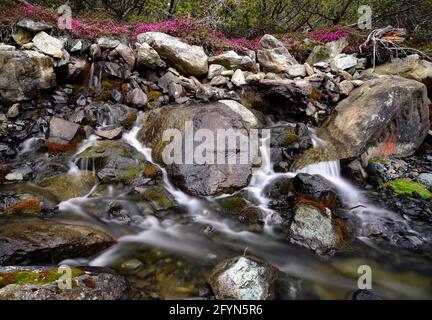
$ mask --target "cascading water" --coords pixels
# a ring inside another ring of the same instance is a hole
[[[164,218],[148,215],[135,224],[135,231],[106,220],[98,221],[97,224],[118,236],[118,243],[91,261],[80,259],[63,261],[69,265],[87,263],[94,266],[105,266],[113,265],[134,255],[135,251],[144,246],[178,254],[202,261],[209,261],[221,256],[232,256],[232,252],[247,252],[262,257],[287,274],[303,279],[309,283],[333,287],[344,292],[356,289],[356,280],[336,271],[335,266],[321,259],[315,254],[301,248],[291,245],[283,239],[275,237],[271,220],[273,212],[268,206],[269,200],[264,195],[264,189],[274,180],[281,177],[293,178],[296,172],[282,173],[274,172],[270,157],[270,136],[262,138],[260,149],[262,160],[261,166],[254,170],[250,184],[244,190],[253,196],[257,205],[264,213],[264,232],[258,233],[240,230],[230,222],[213,213],[209,205],[216,199],[191,197],[175,187],[170,181],[165,169],[160,167],[163,173],[163,184],[165,188],[187,212],[183,217],[189,222],[185,224],[179,223],[169,217]],[[353,207],[363,204],[349,213],[362,221],[362,225],[373,223],[380,223],[384,220],[400,218],[389,211],[373,207],[362,197],[361,192],[341,177],[339,161],[315,164],[302,169],[301,172],[322,175],[336,185],[346,203]],[[87,196],[66,201],[59,205],[60,210],[88,223],[95,223],[97,219],[88,217],[87,205],[95,201],[92,190]],[[152,162],[151,149],[144,147],[137,138],[142,118],[140,113],[135,126],[128,132],[123,134],[122,139],[143,154],[147,161]],[[127,194],[112,189],[104,197],[109,200],[128,202]],[[216,239],[211,240],[201,231],[208,225],[218,234]],[[390,295],[397,290],[384,281],[377,281],[381,290],[390,290]],[[82,144],[79,153],[89,146],[97,137],[93,136]],[[359,231],[358,237],[374,249],[373,243]],[[71,162],[70,175],[79,173],[78,167]],[[411,288],[410,295],[422,297],[424,293]],[[313,138],[314,146],[324,148],[324,142]],[[400,288],[399,284],[394,287]]]

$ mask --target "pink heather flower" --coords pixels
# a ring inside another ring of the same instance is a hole
[[[33,14],[35,10],[35,6],[31,5],[27,6],[26,5],[23,9],[23,12],[27,15],[31,15]]]

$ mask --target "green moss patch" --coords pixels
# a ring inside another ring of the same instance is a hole
[[[4,287],[11,284],[24,285],[40,285],[52,283],[60,279],[65,273],[58,272],[58,269],[54,268],[49,270],[39,271],[25,271],[27,270],[4,273],[0,273],[0,288]],[[82,275],[85,273],[81,270],[76,268],[72,268],[72,277],[74,278]]]
[[[399,179],[393,180],[388,182],[381,185],[382,188],[390,188],[395,194],[412,196],[414,192],[418,193],[423,199],[428,200],[432,199],[432,192],[428,191],[427,187],[422,184],[413,181],[409,179]]]

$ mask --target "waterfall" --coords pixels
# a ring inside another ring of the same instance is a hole
[[[95,61],[91,63],[88,85],[91,88],[93,88],[98,91],[101,87],[103,65],[103,62],[101,61]]]

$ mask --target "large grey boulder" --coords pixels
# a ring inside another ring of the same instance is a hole
[[[278,269],[257,258],[248,256],[241,256],[225,260],[218,264],[213,270],[209,278],[209,282],[217,299],[222,300],[267,300],[274,299],[275,292],[275,284],[278,274]]]
[[[269,72],[280,73],[287,72],[290,66],[299,64],[298,63],[295,58],[291,55],[286,47],[278,40],[274,37],[270,35],[266,34],[262,38],[259,43],[259,48],[257,52],[257,59],[260,65],[264,71]]]
[[[137,41],[140,43],[148,43],[152,48],[156,50],[160,57],[166,61],[186,76],[200,76],[205,75],[208,71],[208,58],[202,47],[190,45],[183,42],[177,38],[160,32],[148,32],[137,35]]]
[[[56,86],[56,76],[53,67],[52,59],[40,53],[33,51],[12,51],[0,50],[0,102],[16,102],[33,99],[44,89],[49,89]]]
[[[353,90],[348,98],[338,104],[333,115],[318,135],[328,141],[335,147],[337,155],[341,159],[363,155],[368,159],[373,157],[406,156],[413,154],[422,143],[429,130],[429,101],[426,88],[422,83],[397,76],[382,76],[365,82],[362,86]]]
[[[168,106],[152,110],[145,113],[142,128],[139,133],[139,138],[144,145],[152,148],[152,158],[166,168],[169,175],[178,186],[189,194],[206,196],[235,191],[247,185],[251,176],[253,163],[255,159],[251,159],[251,154],[247,154],[247,160],[243,162],[238,157],[239,153],[245,150],[239,146],[239,138],[249,138],[250,129],[258,126],[258,121],[252,112],[238,102],[230,100],[222,100],[215,103],[173,106]],[[206,149],[206,161],[197,161],[197,155],[201,155],[198,148],[203,140],[189,142],[191,134],[184,145],[185,135],[192,130],[194,134],[201,128],[214,136],[213,148]],[[230,136],[238,136],[237,142],[233,145],[215,142],[219,130],[233,130]],[[231,152],[236,156],[234,163],[228,161]],[[170,138],[171,132],[175,138],[171,143]],[[187,149],[186,144],[190,146],[191,150]]]

